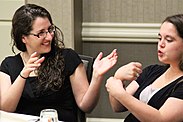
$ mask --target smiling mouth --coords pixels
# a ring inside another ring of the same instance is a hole
[[[51,45],[49,44],[52,42],[49,41],[50,42],[45,42],[41,44],[45,46]]]

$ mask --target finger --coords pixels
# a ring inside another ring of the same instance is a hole
[[[30,58],[37,57],[39,55],[37,54],[39,53],[35,52],[31,54]]]
[[[41,58],[34,62],[35,63],[40,63],[40,64],[44,61],[45,57],[41,57]]]
[[[38,57],[31,57],[28,61],[27,63],[33,63],[39,59]]]
[[[135,76],[140,76],[138,75],[142,73],[142,64],[138,62],[134,62],[133,65],[135,66],[133,70],[134,70],[135,74]]]
[[[103,53],[101,51],[96,58],[95,60],[97,61],[101,60],[102,56],[103,58]]]
[[[106,57],[108,58],[112,58],[113,56],[117,56],[117,49],[115,49]]]
[[[142,64],[139,62],[134,62],[134,65],[139,68],[142,68]]]
[[[136,73],[136,77],[138,78],[139,77],[139,73]]]
[[[39,53],[36,52],[32,53],[29,60],[28,59],[28,63],[34,63],[37,59],[38,61],[38,54]]]

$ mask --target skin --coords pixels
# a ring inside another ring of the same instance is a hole
[[[141,67],[142,69],[142,64],[138,62],[132,62],[128,64],[119,68],[116,72],[114,76],[109,78],[106,83],[106,88],[109,94],[109,97],[112,108],[114,111],[119,112],[124,111],[126,107],[130,112],[142,122],[179,122],[183,120],[183,100],[177,98],[169,97],[165,102],[162,107],[158,110],[140,101],[131,95],[135,93],[139,86],[137,82],[134,80],[137,78],[135,74],[140,73],[142,72]],[[183,73],[179,68],[178,64],[180,60],[183,53],[183,39],[179,36],[177,31],[174,25],[168,22],[164,22],[161,27],[160,29],[158,47],[158,59],[163,63],[170,64],[170,65],[169,69],[152,83],[152,87],[155,88],[160,88],[160,89],[164,87],[173,81],[177,78],[181,76],[183,76]],[[127,86],[126,90],[123,86],[123,81],[124,81],[126,80],[133,81]],[[174,112],[171,111],[174,110]]]
[[[77,67],[75,71],[70,77],[71,84],[76,102],[79,108],[85,112],[91,112],[92,110],[96,105],[99,98],[100,87],[103,79],[103,75],[115,65],[117,61],[117,51],[115,48],[110,54],[103,58],[103,54],[101,51],[98,55],[93,65],[93,74],[92,79],[90,85],[89,84],[84,66],[82,63]],[[32,35],[24,36],[22,37],[22,41],[25,43],[27,50],[26,52],[21,52],[21,55],[25,62],[23,70],[21,71],[21,75],[25,77],[35,75],[33,71],[37,69],[45,59],[44,57],[40,57],[40,54],[47,53],[51,50],[51,43],[54,36],[54,34],[47,33],[47,36],[43,39],[41,39],[37,37]],[[25,83],[25,79],[24,79],[19,76],[17,78],[12,85],[12,82],[11,84],[10,76],[2,72],[0,72],[0,96],[1,94],[0,105],[1,103],[0,109],[6,111],[13,112],[15,111],[23,91]],[[36,34],[40,32],[42,30],[47,31],[47,30],[51,25],[51,24],[47,18],[43,18],[40,17],[36,18],[33,24],[33,30],[30,32]]]

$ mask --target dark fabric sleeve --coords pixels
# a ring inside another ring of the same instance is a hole
[[[174,90],[170,95],[170,97],[175,97],[176,98],[183,99],[183,81],[181,81],[181,82],[177,84],[175,88],[172,90]]]
[[[79,56],[75,51],[71,49],[67,49],[66,51],[67,51],[65,54],[65,62],[66,66],[65,64],[65,69],[69,76],[73,74],[75,70],[78,66],[81,62],[82,64],[82,62]]]
[[[23,67],[23,63],[21,59],[20,54],[18,54],[18,55],[6,57],[2,62],[0,67],[0,71],[5,73],[9,75],[11,78],[12,83],[15,79],[16,79]]]
[[[9,74],[8,68],[9,70],[8,66],[7,59],[6,57],[2,62],[0,67],[0,71],[5,73],[8,74]]]

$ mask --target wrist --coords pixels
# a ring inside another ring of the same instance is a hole
[[[119,80],[124,81],[125,80],[122,75],[119,75],[115,73],[114,76],[116,79],[121,79]]]
[[[28,77],[23,76],[20,72],[19,76],[24,79],[27,79]]]
[[[100,74],[94,70],[93,69],[92,78],[93,80],[98,81],[102,81],[103,79],[103,75]]]

